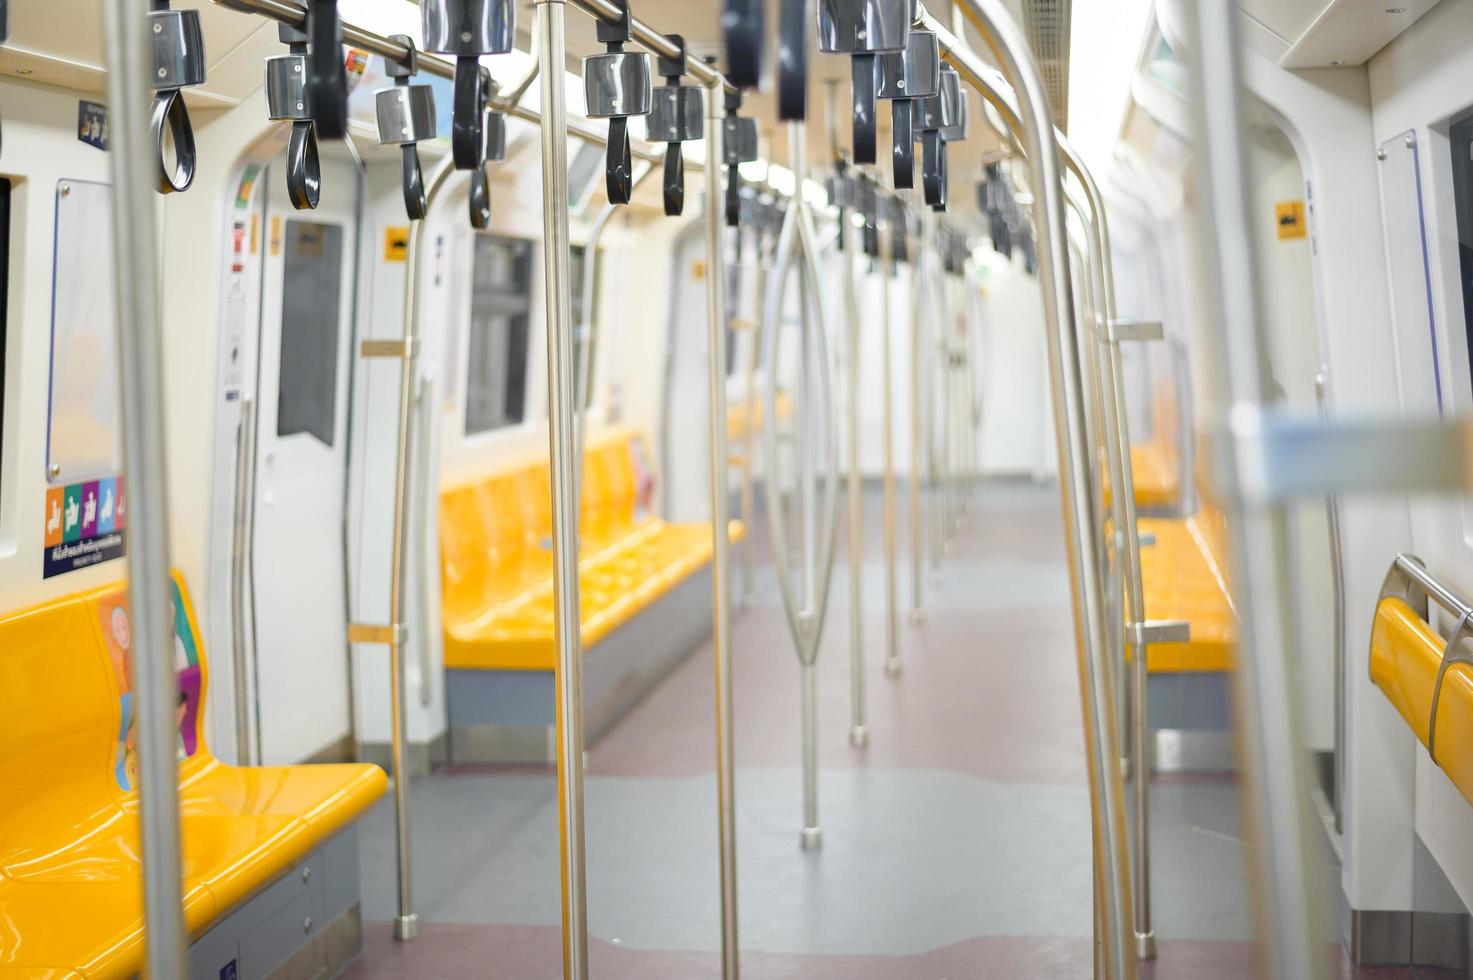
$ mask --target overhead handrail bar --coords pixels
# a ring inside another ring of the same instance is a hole
[[[168,484],[163,335],[159,289],[155,188],[158,177],[158,160],[147,108],[151,100],[152,37],[146,5],[109,2],[103,5],[111,130],[110,164],[113,178],[113,251],[123,452],[133,511],[127,560],[129,583],[127,598],[134,644],[133,677],[139,770],[138,786],[141,829],[146,975],[161,978],[186,976],[185,944],[175,708],[178,688],[173,669]]]
[[[801,595],[795,587],[789,569],[789,539],[776,480],[779,464],[775,425],[763,425],[766,498],[775,569],[786,615],[801,667],[803,720],[803,795],[804,825],[799,841],[806,850],[821,847],[822,836],[817,813],[816,659],[826,611],[837,530],[836,480],[837,473],[826,321],[817,259],[819,248],[810,206],[800,191],[793,196],[784,220],[763,313],[763,367],[766,378],[764,418],[777,418],[777,356],[788,273],[797,253],[800,257],[798,272],[800,383],[794,397],[798,452],[801,538]],[[815,428],[811,390],[807,387],[816,361],[824,452],[825,488],[820,519],[812,455]],[[801,185],[806,171],[804,122],[791,122],[788,139],[793,171]]]
[[[215,4],[238,12],[259,14],[300,30],[306,30],[306,14],[304,8],[290,0],[210,0]],[[403,44],[343,20],[342,31],[345,44],[400,63],[408,57],[408,48]],[[506,94],[496,93],[489,101],[490,108],[522,120],[541,124],[544,114],[518,101],[538,75],[533,71]],[[419,53],[417,57],[419,71],[453,81],[455,64],[436,56]],[[567,134],[584,142],[601,146],[607,146],[607,133],[585,123],[569,120]],[[650,162],[662,162],[664,155],[643,142],[631,140],[633,157]],[[539,42],[539,28],[534,28],[532,34],[534,54]],[[639,33],[640,23],[636,20],[635,40],[644,43]],[[697,75],[704,80],[712,70],[705,65],[705,75]]]
[[[1128,954],[1133,930],[1121,775],[1117,762],[1114,693],[1109,684],[1110,670],[1106,609],[1093,523],[1094,505],[1088,479],[1090,449],[1087,439],[1081,362],[1074,330],[1061,174],[1055,129],[1043,84],[1026,42],[1000,0],[957,0],[956,8],[979,30],[1014,87],[1015,110],[992,79],[995,73],[921,6],[917,10],[917,23],[936,32],[946,57],[989,102],[1005,104],[1007,125],[1021,131],[1033,186],[1039,274],[1043,287],[1054,414],[1056,422],[1066,539],[1069,551],[1076,640],[1084,702],[1091,791],[1097,822],[1095,855],[1105,930],[1105,963],[1111,977],[1134,978],[1136,961]]]

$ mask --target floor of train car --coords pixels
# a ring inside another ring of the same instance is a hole
[[[753,595],[734,621],[741,964],[746,978],[839,980],[1085,977],[1092,971],[1089,809],[1057,489],[996,482],[980,491],[940,575],[927,575],[923,623],[901,622],[902,677],[889,678],[882,671],[884,619],[879,494],[866,494],[865,582],[870,744],[860,751],[848,746],[848,589],[841,547],[819,663],[822,851],[800,851],[799,676],[774,579],[759,562]],[[586,828],[591,968],[599,979],[720,976],[710,649],[705,646],[682,665],[588,754]],[[386,798],[363,823],[361,840],[366,941],[351,978],[560,978],[559,862],[554,781],[542,770],[450,766],[412,785],[417,942],[397,945],[389,936],[394,903],[392,807]],[[1236,784],[1233,779],[1175,777],[1153,783],[1154,905],[1161,952],[1146,978],[1234,978],[1254,975]],[[1402,970],[1352,970],[1337,953],[1342,975],[1371,978],[1411,976]],[[900,591],[903,610],[909,586],[902,510]]]

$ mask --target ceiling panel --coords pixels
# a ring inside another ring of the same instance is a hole
[[[1280,63],[1286,68],[1305,68],[1362,64],[1434,6],[1438,0],[1340,0],[1329,4],[1324,12],[1295,42]]]

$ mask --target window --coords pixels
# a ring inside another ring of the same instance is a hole
[[[470,316],[465,431],[468,436],[522,422],[525,410],[532,250],[530,241],[479,234],[473,238],[472,298]]]
[[[0,458],[3,458],[4,416],[5,397],[9,258],[11,182],[8,178],[0,178]]]
[[[571,321],[574,334],[574,379],[581,377],[584,357],[595,358],[597,333],[594,329],[586,338],[582,331],[585,316],[592,317],[596,311],[585,306],[586,302],[596,303],[599,290],[601,267],[595,266],[591,300],[585,300],[583,291],[588,259],[586,247],[576,245],[571,247],[570,275],[571,309]],[[589,366],[589,388],[586,394],[586,401],[582,408],[586,410],[593,401],[596,361],[591,360]]]
[[[1473,116],[1452,124],[1449,134],[1451,148],[1458,249],[1460,282],[1463,298],[1464,324],[1469,342],[1470,359],[1473,359]]]
[[[307,432],[332,447],[335,436],[336,385],[338,368],[343,228],[339,225],[289,220],[285,224],[285,252],[277,420],[278,437]]]

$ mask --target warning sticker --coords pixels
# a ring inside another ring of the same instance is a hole
[[[1275,203],[1276,232],[1279,240],[1301,239],[1307,236],[1304,205],[1303,200]]]
[[[119,476],[48,489],[45,497],[43,577],[49,578],[122,556],[126,551],[125,531],[127,513],[124,478]]]
[[[410,230],[408,226],[389,226],[385,228],[384,261],[389,262],[403,262],[407,260],[408,241]]]

